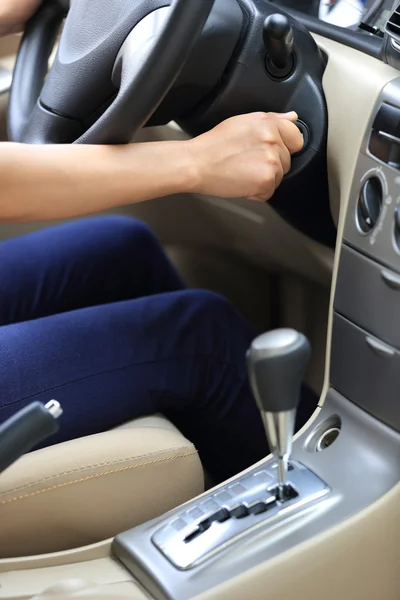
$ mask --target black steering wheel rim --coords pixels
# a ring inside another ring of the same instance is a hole
[[[20,45],[15,68],[8,110],[9,140],[36,144],[59,143],[113,144],[130,142],[135,132],[146,123],[168,93],[185,64],[187,57],[200,35],[216,0],[141,0],[135,3],[118,0],[121,24],[117,23],[111,35],[116,35],[115,43],[105,36],[97,43],[98,29],[94,11],[96,0],[72,0],[61,39],[59,48],[54,65],[46,77],[48,59],[54,45],[62,21],[66,14],[68,0],[46,0],[28,24]],[[96,97],[96,74],[92,67],[101,68],[103,63],[108,73],[102,78],[110,82],[109,94],[114,90],[113,97],[96,108],[89,117],[82,118],[73,106],[79,96],[91,99]],[[140,64],[132,54],[132,45],[126,43],[129,37],[136,35],[140,22],[164,8],[163,17],[149,39]],[[75,61],[64,60],[73,39],[84,49]],[[90,13],[94,22],[86,25],[85,34],[94,40],[79,39],[82,15]],[[112,9],[101,0],[96,2],[103,12],[98,15],[107,25],[107,11]],[[69,97],[65,102],[61,95],[66,92]],[[119,79],[120,87],[115,87],[115,79]],[[90,42],[90,51],[85,52]]]

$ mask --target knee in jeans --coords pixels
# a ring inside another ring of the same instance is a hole
[[[104,225],[108,227],[115,237],[125,249],[132,248],[137,252],[142,251],[147,251],[154,246],[160,247],[159,242],[151,228],[144,222],[131,217],[119,215],[113,215],[108,217],[104,217]]]
[[[183,304],[180,311],[189,315],[191,326],[197,329],[201,338],[205,340],[208,349],[216,356],[221,356],[238,365],[238,368],[243,369],[245,352],[255,335],[253,328],[227,299],[216,293],[204,290],[188,290],[182,293]]]
[[[122,236],[135,237],[140,237],[145,239],[149,237],[154,238],[154,234],[150,227],[144,222],[138,219],[122,215],[113,215],[104,217],[104,223],[114,230],[119,232]]]
[[[195,307],[199,313],[204,313],[210,316],[216,316],[220,318],[228,316],[233,316],[237,312],[226,298],[214,292],[206,290],[196,289],[191,289],[184,292],[183,296],[186,302],[193,307]]]

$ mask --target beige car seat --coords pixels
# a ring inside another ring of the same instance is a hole
[[[25,455],[0,476],[0,558],[22,556],[53,552],[85,545],[100,541],[161,514],[196,496],[204,490],[204,479],[202,467],[196,449],[166,418],[156,415],[135,420],[117,429],[55,445]]]

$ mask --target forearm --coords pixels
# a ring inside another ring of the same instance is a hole
[[[188,191],[193,186],[195,174],[185,142],[161,142],[159,143],[133,144],[129,146],[89,146],[81,145],[35,146],[7,143],[0,143],[0,220],[22,221],[50,220],[83,215],[168,195]]]

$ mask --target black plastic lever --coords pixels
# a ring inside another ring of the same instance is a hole
[[[36,447],[40,442],[57,432],[59,428],[58,417],[62,414],[62,410],[58,402],[53,400],[45,405],[39,402],[34,402],[24,408],[14,415],[0,426],[0,472],[2,472],[24,454]]]
[[[292,26],[289,20],[285,15],[277,13],[267,17],[264,23],[263,34],[263,38],[266,51],[266,67],[269,73],[274,77],[282,79],[287,78],[292,72],[294,65],[293,51],[294,41],[294,35]]]

